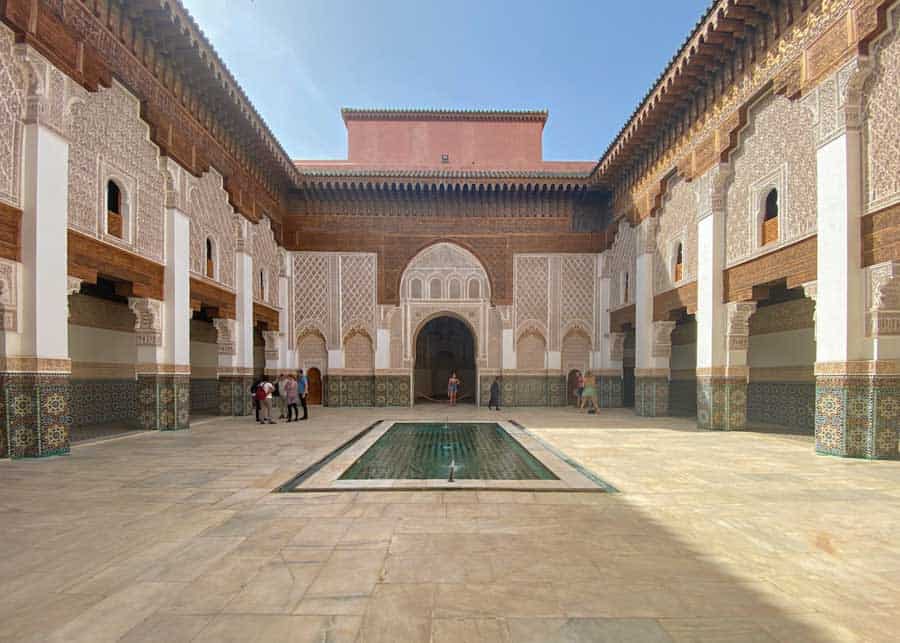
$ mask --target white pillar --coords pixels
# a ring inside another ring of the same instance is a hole
[[[236,318],[237,326],[236,349],[236,367],[252,372],[254,365],[254,331],[253,304],[253,261],[249,246],[250,242],[247,220],[242,220],[243,238],[239,240],[236,255]]]
[[[668,361],[654,357],[653,351],[654,335],[653,319],[654,279],[654,260],[656,219],[648,218],[640,226],[638,232],[635,289],[635,324],[636,328],[635,365],[636,371],[643,371],[645,375],[651,376],[660,369],[668,369]]]
[[[185,372],[189,372],[190,362],[190,320],[192,315],[190,305],[190,221],[188,215],[176,208],[166,208],[166,261],[164,282],[165,304],[165,316],[163,326],[163,344],[165,348],[165,362],[176,367],[184,367]]]
[[[514,370],[517,368],[516,363],[515,340],[514,335],[514,329],[505,327],[502,331],[502,369],[507,370]]]
[[[391,332],[389,328],[378,328],[376,332],[375,361],[375,370],[390,369],[390,348]]]
[[[24,357],[34,357],[40,360],[68,360],[68,301],[67,260],[68,143],[63,137],[38,121],[26,125],[24,129],[23,162],[24,185],[21,239],[22,243],[22,304],[21,344],[17,352]]]
[[[280,342],[279,351],[279,370],[286,371],[295,371],[298,367],[296,351],[289,349],[295,339],[291,337],[290,300],[289,294],[290,280],[290,263],[285,257],[283,268],[278,281],[280,310],[279,315]]]

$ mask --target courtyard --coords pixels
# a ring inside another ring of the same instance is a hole
[[[314,409],[310,422],[261,426],[245,418],[211,418],[194,423],[189,431],[149,432],[75,446],[68,457],[0,462],[0,641],[25,641],[392,641],[895,641],[900,618],[900,467],[896,464],[815,456],[812,437],[774,433],[698,431],[693,420],[636,417],[630,410],[608,409],[593,417],[565,408],[515,408],[496,413],[468,406],[403,409]],[[387,419],[514,420],[618,489],[618,493],[499,491],[366,491],[315,493],[273,493],[274,489],[376,420]]]

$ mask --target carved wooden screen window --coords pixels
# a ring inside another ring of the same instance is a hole
[[[115,182],[111,180],[107,182],[107,233],[120,239],[124,238],[124,224],[122,212],[122,197],[120,188]]]
[[[772,188],[767,195],[765,202],[765,208],[762,229],[762,246],[774,242],[778,240],[778,216],[779,212],[778,201],[778,194],[777,189]]]
[[[674,269],[674,282],[680,282],[683,278],[683,244],[678,243],[676,249],[676,253]]]
[[[207,237],[206,242],[206,276],[211,279],[215,277],[215,268],[213,247],[213,243],[211,239]]]

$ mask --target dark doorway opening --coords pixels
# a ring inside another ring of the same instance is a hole
[[[633,328],[629,328],[625,330],[623,361],[623,406],[633,408],[635,404],[635,332]]]
[[[475,339],[469,327],[459,319],[448,316],[442,316],[431,320],[421,329],[416,339],[416,356],[414,376],[415,396],[417,400],[443,401],[448,399],[448,383],[451,373],[455,371],[460,381],[458,402],[474,403],[478,384],[475,357]]]

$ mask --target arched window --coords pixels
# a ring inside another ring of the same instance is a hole
[[[629,273],[625,271],[623,281],[623,298],[622,303],[628,303],[629,299]]]
[[[469,282],[468,287],[468,299],[479,299],[481,295],[480,294],[480,282],[476,279],[474,279]]]
[[[214,244],[211,238],[207,237],[206,242],[206,258],[205,273],[208,278],[213,279],[215,278],[215,261]]]
[[[674,270],[674,281],[679,283],[683,278],[683,244],[679,242],[676,247]]]
[[[410,299],[422,299],[422,282],[418,279],[412,279],[410,283]]]
[[[108,234],[123,240],[125,229],[124,224],[122,191],[117,183],[110,179],[107,183],[106,195],[107,209],[106,226]]]
[[[449,283],[449,299],[459,299],[462,297],[461,290],[461,286],[460,281],[456,279],[452,279]]]
[[[766,245],[773,242],[777,241],[779,235],[778,226],[779,205],[777,189],[773,188],[768,193],[765,200],[763,216],[762,231],[762,245]]]
[[[442,295],[441,280],[434,278],[430,283],[430,299],[441,299]]]
[[[266,275],[264,270],[260,270],[259,275],[259,296],[260,300],[266,300]]]

